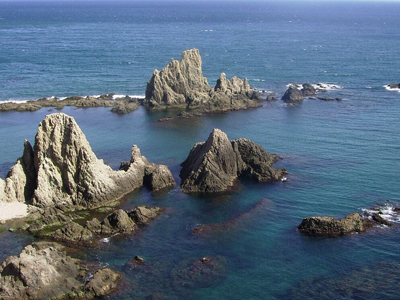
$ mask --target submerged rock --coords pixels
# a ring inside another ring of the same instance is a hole
[[[33,150],[29,143],[25,141],[25,148],[23,156],[11,169],[5,180],[0,180],[0,202],[31,202],[37,207],[66,206],[72,208],[93,208],[102,206],[107,203],[117,200],[125,194],[142,186],[145,178],[152,178],[148,187],[158,190],[175,184],[172,174],[166,166],[149,163],[145,157],[141,155],[139,148],[135,144],[132,148],[131,160],[125,166],[123,170],[114,171],[94,154],[85,136],[73,118],[63,113],[55,113],[47,116],[39,125]]]
[[[191,288],[195,289],[200,288],[206,288],[214,286],[219,284],[226,278],[227,274],[226,264],[227,262],[226,258],[219,256],[213,257],[204,257],[197,259],[193,261],[183,261],[180,263],[172,270],[171,275],[173,282],[173,284],[176,289],[185,288]]]
[[[39,299],[72,298],[78,295],[85,295],[86,299],[109,294],[120,279],[120,275],[111,270],[107,269],[96,272],[94,277],[85,285],[85,278],[82,278],[82,274],[81,261],[72,258],[65,253],[64,247],[56,243],[40,242],[26,246],[18,256],[9,256],[0,266],[0,299]]]
[[[235,180],[244,175],[249,175],[258,181],[277,181],[287,172],[284,170],[273,169],[272,164],[278,160],[278,155],[268,153],[259,145],[246,139],[238,139],[231,142],[225,133],[218,129],[214,129],[205,143],[196,143],[190,152],[188,157],[182,164],[182,169],[180,173],[182,190],[187,193],[199,192],[204,193],[223,192],[233,185]]]
[[[202,73],[202,60],[198,49],[191,49],[183,52],[182,57],[180,61],[174,60],[161,71],[155,70],[152,76],[147,83],[146,96],[143,104],[151,108],[179,107],[184,108],[193,108],[200,109],[205,112],[226,111],[260,106],[259,101],[263,100],[258,92],[249,86],[247,79],[241,80],[235,76],[230,80],[227,79],[225,73],[222,73],[214,89],[209,86],[207,79]]]

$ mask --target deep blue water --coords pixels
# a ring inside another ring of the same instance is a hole
[[[124,205],[127,209],[138,204],[151,204],[168,208],[166,213],[138,234],[83,252],[80,257],[98,261],[122,272],[125,278],[120,291],[109,299],[143,299],[152,293],[161,292],[168,299],[399,299],[400,295],[399,227],[377,228],[368,233],[337,238],[310,238],[295,231],[302,218],[312,215],[327,215],[342,217],[349,213],[376,206],[400,205],[398,178],[400,166],[400,92],[385,90],[384,84],[400,83],[400,3],[370,2],[355,3],[341,2],[102,2],[0,2],[0,100],[23,100],[54,96],[93,95],[113,92],[119,94],[144,95],[146,84],[154,69],[161,69],[173,58],[179,59],[182,51],[194,47],[199,49],[203,59],[203,72],[212,87],[222,71],[231,76],[247,77],[253,86],[283,94],[288,83],[321,82],[337,84],[341,89],[328,92],[326,96],[344,98],[340,103],[306,100],[298,107],[286,107],[280,100],[257,109],[171,122],[157,122],[165,113],[150,113],[142,108],[130,114],[121,116],[110,113],[108,108],[84,109],[65,108],[61,111],[75,117],[97,155],[114,168],[129,157],[132,144],[136,144],[150,161],[168,165],[179,184],[180,164],[187,156],[194,143],[205,140],[214,127],[221,128],[231,139],[245,137],[282,156],[279,167],[285,166],[290,173],[288,183],[260,184],[244,181],[237,192],[201,198],[183,194],[178,187],[160,194],[150,194],[145,189],[129,194]],[[9,168],[22,153],[24,137],[33,143],[38,124],[50,110],[43,109],[36,112],[12,112],[0,114],[0,176],[4,179]],[[219,257],[222,262],[218,273],[212,281],[188,282],[181,278],[186,265],[204,256]],[[26,235],[2,232],[0,236],[0,259],[19,252],[32,238]],[[201,224],[229,222],[228,229],[199,237],[190,232]],[[148,260],[149,268],[137,270],[123,267],[136,254]]]

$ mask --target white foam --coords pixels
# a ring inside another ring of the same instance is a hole
[[[395,223],[400,223],[400,213],[399,211],[395,211],[395,206],[389,204],[385,204],[385,205],[377,207],[370,209],[362,209],[363,212],[367,214],[372,216],[373,214],[377,213],[384,219],[390,222]],[[368,217],[371,218],[373,217]]]
[[[100,239],[100,242],[103,243],[109,243],[110,242],[110,238],[106,237],[108,238],[104,238]]]
[[[339,89],[342,89],[342,87],[338,85],[334,84],[326,83],[318,83],[314,84],[310,84],[312,87],[318,91],[324,90],[327,91]],[[303,88],[303,84],[299,83],[289,83],[289,84],[285,86],[288,88],[291,86],[299,90],[300,90]]]
[[[25,103],[30,100],[2,100],[4,101],[0,101],[0,105],[2,103]]]

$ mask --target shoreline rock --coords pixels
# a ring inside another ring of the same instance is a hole
[[[247,139],[238,139],[230,142],[225,133],[218,129],[214,129],[208,138],[206,142],[196,143],[191,150],[187,159],[181,164],[182,168],[180,173],[182,190],[186,193],[212,193],[223,192],[234,185],[235,180],[242,176],[251,176],[254,180],[262,182],[277,181],[286,174],[286,170],[273,169],[272,165],[279,159],[277,155],[267,153],[263,147]]]
[[[80,298],[89,299],[97,297],[105,296],[113,291],[117,286],[118,281],[121,279],[121,275],[109,269],[101,269],[94,272],[93,277],[89,279],[89,273],[82,261],[72,258],[65,253],[64,247],[57,243],[45,242],[38,242],[27,246],[22,250],[19,256],[11,256],[4,260],[0,266],[0,299],[47,299]]]

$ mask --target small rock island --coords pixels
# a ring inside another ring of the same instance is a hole
[[[202,73],[202,60],[198,49],[192,49],[183,51],[181,61],[174,60],[163,69],[161,71],[155,70],[152,77],[148,80],[145,98],[143,104],[151,109],[178,108],[195,109],[202,112],[221,112],[258,107],[260,106],[260,101],[264,100],[256,90],[251,88],[246,78],[243,80],[234,76],[231,80],[227,79],[225,73],[222,72],[214,88],[211,88],[206,78]]]
[[[191,150],[187,159],[181,164],[182,168],[180,173],[182,190],[186,193],[213,193],[225,191],[234,185],[234,183],[240,176],[250,176],[257,181],[262,182],[279,181],[286,173],[286,169],[276,169],[271,166],[279,159],[278,155],[269,153],[260,145],[246,139],[242,138],[230,141],[225,133],[218,129],[214,129],[208,138],[206,142],[197,143]]]

